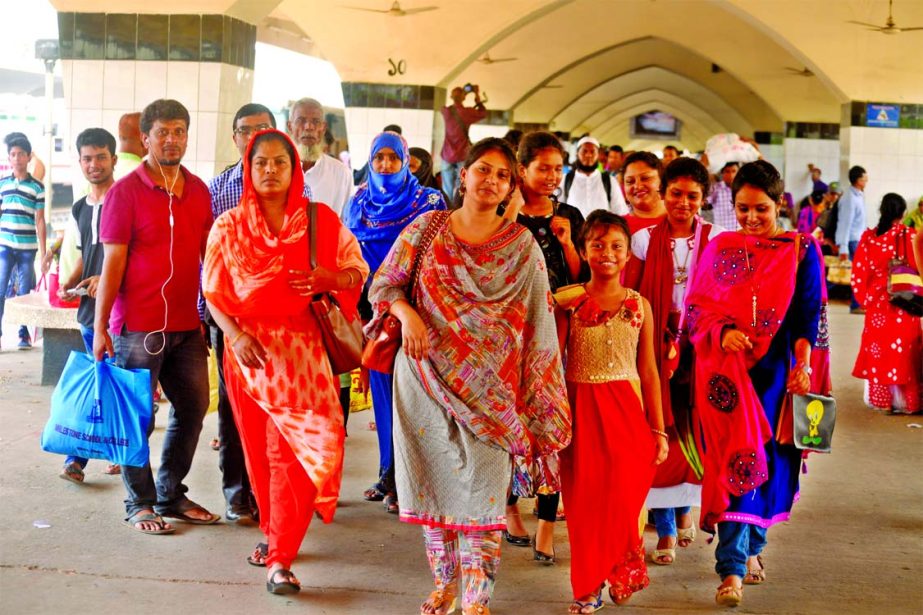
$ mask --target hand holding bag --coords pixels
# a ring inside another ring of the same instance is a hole
[[[908,232],[905,227],[897,236],[895,240],[895,258],[890,261],[887,287],[890,303],[914,316],[923,316],[923,282],[920,275],[907,261],[906,252],[909,241],[907,237]],[[918,268],[922,264],[917,263]]]
[[[384,315],[381,330],[377,338],[369,339],[362,354],[362,366],[375,371],[389,374],[393,373],[394,361],[402,342],[402,325],[396,317],[389,313]],[[414,307],[413,292],[419,273],[419,267],[423,257],[428,250],[436,236],[447,222],[450,212],[441,210],[435,212],[426,227],[414,255],[408,284],[405,294],[410,304]]]
[[[105,460],[120,465],[142,467],[149,461],[148,429],[152,416],[153,403],[149,369],[121,369],[108,360],[97,362],[88,354],[72,351],[52,396],[50,417],[42,433],[41,446],[46,452]]]
[[[836,401],[831,397],[809,393],[805,395],[792,395],[793,430],[794,444],[798,449],[827,453],[831,452],[832,438],[836,420]]]
[[[361,324],[357,316],[352,319],[347,318],[331,293],[320,293],[313,298],[310,307],[319,324],[323,343],[328,355],[333,374],[349,373],[360,365],[363,338]],[[312,270],[317,268],[317,204],[309,201],[309,257]]]

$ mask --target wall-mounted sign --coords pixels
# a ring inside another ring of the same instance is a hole
[[[900,112],[900,106],[889,104],[877,104],[869,103],[866,107],[866,127],[899,128]]]

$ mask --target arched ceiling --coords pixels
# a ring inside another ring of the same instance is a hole
[[[923,102],[923,31],[888,36],[846,23],[849,19],[884,24],[888,3],[882,0],[548,0],[401,0],[402,9],[438,8],[402,17],[349,9],[353,6],[387,11],[393,0],[161,0],[153,6],[148,0],[120,0],[118,12],[226,13],[265,27],[306,33],[312,52],[331,61],[344,81],[425,84],[446,87],[467,82],[479,83],[489,95],[488,107],[512,111],[515,121],[540,123],[551,120],[576,122],[638,90],[604,90],[611,100],[596,100],[596,110],[585,103],[607,82],[629,84],[619,80],[646,67],[660,67],[676,84],[682,78],[696,83],[711,101],[719,100],[734,111],[734,119],[721,122],[754,130],[781,130],[784,121],[840,122],[841,105],[851,100]],[[894,20],[906,27],[923,25],[923,0],[894,0]],[[113,10],[104,0],[50,0],[57,10],[97,12]],[[389,59],[406,62],[405,73],[389,76]],[[653,87],[681,97],[689,92],[650,82],[642,87]],[[487,64],[477,61],[488,51],[493,58],[512,57],[517,60]],[[810,69],[815,75],[807,78],[788,72],[785,68]],[[710,102],[695,101],[701,109],[718,116]]]
[[[663,142],[695,151],[703,148],[708,138],[717,133],[730,132],[726,127],[709,118],[704,122],[700,119],[703,111],[666,93],[651,91],[623,99],[607,111],[608,118],[590,131],[601,143],[609,145],[618,144],[623,146],[632,139],[629,128],[629,121],[637,115],[654,110],[670,113],[681,121],[680,138]]]

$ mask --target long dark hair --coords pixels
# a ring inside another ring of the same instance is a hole
[[[883,196],[880,207],[880,218],[876,229],[876,233],[879,237],[890,230],[896,220],[900,220],[904,215],[906,210],[906,201],[902,196],[896,193],[888,193]]]

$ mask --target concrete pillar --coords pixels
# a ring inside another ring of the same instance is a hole
[[[122,114],[141,110],[156,98],[174,98],[189,109],[191,119],[188,146],[183,163],[203,179],[208,179],[239,158],[228,136],[234,114],[240,106],[251,101],[256,37],[256,26],[224,15],[107,14],[60,12],[58,16],[63,80],[68,129],[65,140],[69,151],[77,134],[87,127],[102,127],[117,135],[118,119]]]
[[[796,202],[812,192],[813,184],[807,165],[811,163],[822,170],[821,180],[827,183],[841,180],[839,161],[840,151],[839,135],[840,129],[838,124],[795,122],[787,122],[784,143],[784,177],[787,191],[792,194]]]
[[[843,106],[840,133],[840,173],[845,183],[849,167],[859,165],[866,169],[869,179],[865,192],[867,211],[867,221],[871,227],[878,219],[878,209],[883,195],[889,192],[900,193],[912,208],[923,193],[923,104],[903,103],[886,104],[854,101]]]

